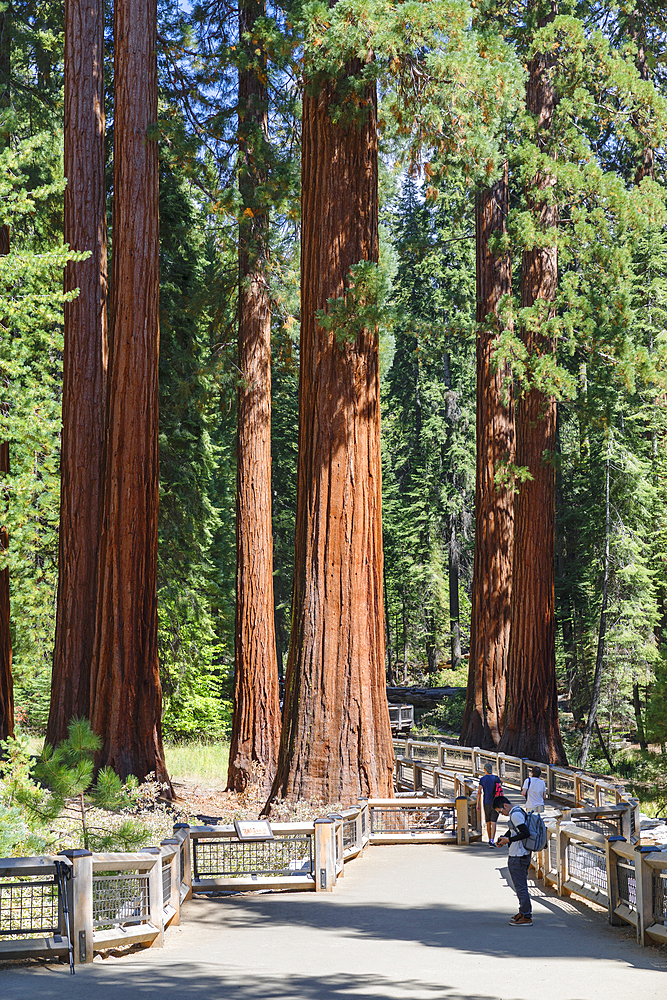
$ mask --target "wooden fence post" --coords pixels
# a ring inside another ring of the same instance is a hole
[[[170,921],[175,926],[180,924],[180,841],[176,838],[166,838],[161,841],[161,846],[168,847],[175,847],[176,849],[170,861],[170,873],[171,883],[169,904],[174,908],[175,912]]]
[[[637,942],[644,947],[647,943],[646,936],[646,930],[653,922],[653,871],[651,867],[644,863],[642,855],[646,853],[654,853],[654,848],[648,845],[642,846],[638,844],[635,848],[635,873],[636,895],[637,929]]]
[[[315,891],[333,891],[336,881],[335,839],[336,835],[334,820],[327,818],[316,819],[314,825],[314,853],[315,875]]]
[[[66,889],[68,893],[68,907],[70,911],[70,926],[75,964],[92,963],[94,954],[93,927],[93,855],[89,850],[66,850],[59,853],[72,861],[72,878],[68,881]]]
[[[619,842],[625,842],[626,838],[617,835],[606,837],[605,844],[605,857],[607,876],[608,916],[609,923],[615,926],[620,926],[622,922],[621,918],[615,912],[619,904],[618,871],[617,864],[618,860],[618,856],[613,849],[613,844]]]
[[[163,916],[161,847],[143,847],[140,853],[154,855],[154,865],[148,870],[149,888],[149,900],[150,922],[158,931],[156,937],[144,947],[164,947],[164,923]]]
[[[461,846],[469,844],[470,840],[469,836],[468,815],[468,798],[465,796],[457,796],[456,801],[456,816],[457,838],[457,845]]]
[[[563,830],[559,821],[557,821],[557,854],[558,876],[557,890],[559,896],[569,896],[570,894],[565,885],[568,879],[567,847],[568,839],[566,831]]]
[[[192,853],[193,847],[190,835],[190,826],[186,823],[174,824],[173,830],[176,835],[176,831],[183,830],[187,832],[183,838],[181,850],[184,852],[184,864],[183,881],[187,888],[187,892],[182,902],[185,902],[192,897]]]

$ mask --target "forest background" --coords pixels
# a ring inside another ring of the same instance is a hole
[[[558,368],[542,376],[557,400],[556,493],[556,658],[562,707],[572,713],[563,735],[574,760],[590,705],[602,611],[607,622],[596,755],[607,753],[615,764],[623,742],[664,744],[667,734],[667,669],[664,654],[667,602],[666,416],[667,250],[664,209],[664,125],[643,126],[641,106],[664,123],[666,34],[660,4],[633,3],[559,3],[560,35],[555,37],[562,150],[561,252],[557,304]],[[225,738],[230,724],[234,637],[238,246],[237,107],[238,11],[223,2],[159,5],[160,295],[160,477],[158,609],[164,732],[168,739]],[[479,179],[464,156],[430,160],[426,147],[418,156],[389,108],[391,90],[381,94],[381,370],[382,382],[384,590],[388,682],[465,686],[470,632],[475,480],[475,200]],[[11,579],[11,633],[17,722],[39,734],[45,729],[49,708],[57,581],[62,363],[63,175],[62,146],[63,10],[50,2],[0,3],[0,193],[3,221],[12,225],[12,253],[0,260],[1,363],[4,382],[0,437],[9,443],[9,472],[2,476],[10,544],[3,556]],[[269,7],[256,35],[268,57],[269,133],[264,199],[271,212],[269,281],[272,310],[272,472],[275,620],[279,670],[286,660],[290,626],[298,432],[300,119],[305,26],[316,24],[319,6]],[[514,49],[520,78],[527,30],[520,5],[484,2],[466,8],[468,21]],[[525,167],[526,123],[517,115],[503,124],[511,190],[519,191]],[[112,31],[107,32],[106,88],[109,225],[112,217],[113,90]],[[508,240],[513,270],[520,270],[523,217],[517,195]],[[455,732],[462,722],[463,699],[452,699],[429,721]],[[638,162],[649,150],[650,166],[637,181]],[[507,475],[520,490],[522,469],[507,468]],[[588,93],[596,96],[585,114],[576,105]],[[512,366],[518,392],[525,357]]]

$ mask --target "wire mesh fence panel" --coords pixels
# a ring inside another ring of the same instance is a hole
[[[582,775],[580,777],[580,794],[582,803],[588,803],[594,805],[595,803],[595,783],[594,779],[588,778]]]
[[[429,761],[438,761],[438,743],[427,743],[421,742],[416,744],[412,743],[412,757],[418,760]]]
[[[517,785],[521,785],[521,775],[522,771],[521,766],[521,762],[504,760],[505,761],[501,761],[501,777],[508,782]]]
[[[549,863],[549,871],[555,874],[558,870],[558,854],[557,841],[556,837],[549,837],[548,851]]]
[[[0,940],[37,936],[49,936],[59,932],[59,891],[55,876],[49,879],[25,877],[19,877],[0,883]]]
[[[614,787],[602,786],[600,797],[600,804],[605,805],[615,805],[617,800],[616,794],[616,790]]]
[[[567,861],[569,877],[579,881],[585,886],[596,888],[606,894],[608,889],[605,853],[600,849],[572,841],[568,841],[567,848]]]
[[[458,770],[469,772],[473,772],[473,750],[464,748],[458,748],[447,745],[445,752],[445,758],[448,765],[453,765]]]
[[[419,771],[419,787],[430,792],[434,793],[435,785],[435,780],[433,770],[426,768],[421,768]]]
[[[632,909],[636,909],[636,885],[634,861],[626,860],[617,862],[617,875],[619,900],[627,905]]]
[[[577,827],[606,835],[621,835],[621,817],[590,816],[592,817],[572,817],[572,821]]]
[[[363,838],[366,834],[366,809],[362,809],[361,814],[361,832]]]
[[[371,819],[371,834],[443,832],[456,831],[456,815],[454,807],[450,806],[443,807],[439,806],[384,806],[380,807],[371,807],[370,815]]]
[[[561,772],[552,771],[552,791],[554,794],[573,799],[575,798],[575,780],[574,776],[559,773]]]
[[[164,863],[163,861],[162,870],[162,886],[163,908],[169,904],[171,899],[171,861]]]
[[[122,925],[136,924],[150,919],[149,875],[138,871],[118,874],[93,876],[93,926],[97,929],[104,929]]]
[[[399,781],[403,783],[412,786],[413,782],[413,768],[411,764],[400,762],[399,767]]]
[[[185,880],[185,844],[181,843],[179,850],[180,858],[180,881],[182,884]]]
[[[343,821],[343,850],[346,852],[356,847],[356,819],[351,819]]]
[[[667,925],[667,872],[654,870],[652,874],[652,906],[653,918],[655,922]]]
[[[439,797],[445,797],[454,796],[456,793],[456,786],[455,777],[452,775],[440,773],[437,776],[436,792],[434,793]]]
[[[494,773],[497,769],[497,758],[495,754],[487,753],[483,752],[478,752],[477,757],[479,768],[483,770],[486,763],[491,764]]]
[[[273,840],[264,841],[208,840],[193,839],[194,879],[221,878],[232,878],[254,876],[313,875],[312,836],[306,834],[278,836]]]

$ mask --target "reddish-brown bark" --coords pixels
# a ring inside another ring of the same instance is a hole
[[[515,496],[511,639],[508,665],[505,728],[498,749],[511,754],[556,763],[567,763],[559,727],[555,661],[554,558],[555,533],[555,474],[552,458],[556,442],[556,402],[538,389],[532,389],[516,401],[516,465],[527,468],[532,478],[521,484]],[[554,178],[546,170],[534,176],[526,194],[544,244],[523,251],[520,304],[525,308],[541,303],[540,321],[524,325],[521,334],[530,357],[555,352],[555,344],[543,330],[557,290],[557,249],[555,240],[558,212],[552,193]],[[546,150],[552,123],[555,96],[545,55],[538,53],[529,64],[526,103],[538,126],[538,146]]]
[[[316,314],[330,298],[343,296],[350,267],[361,261],[378,261],[377,110],[374,88],[367,92],[356,122],[333,124],[330,112],[337,95],[334,85],[326,83],[318,90],[307,88],[303,103],[301,327],[298,481],[292,631],[287,670],[280,758],[271,796],[294,798],[313,797],[350,804],[359,796],[391,796],[393,753],[385,686],[382,587],[381,475],[378,345],[376,329],[365,328],[354,341],[340,342],[318,324]]]
[[[63,424],[61,444],[61,491],[58,594],[50,711],[46,739],[53,744],[66,738],[70,718],[90,715],[90,672],[94,646],[106,392],[107,346],[107,279],[104,120],[104,3],[100,0],[65,0],[64,165],[67,182],[64,201],[64,241],[75,251],[91,250],[88,260],[67,264],[64,281],[65,292],[79,287],[79,296],[64,307]]]
[[[116,0],[114,14],[114,204],[112,282],[112,343],[108,376],[108,416],[95,649],[91,679],[91,723],[102,739],[97,766],[109,765],[122,777],[133,774],[140,778],[153,771],[161,781],[168,781],[161,737],[161,697],[157,645],[158,385],[159,324],[158,319],[159,276],[158,147],[151,131],[157,121],[156,0]]]
[[[265,13],[264,4],[246,1],[239,7],[239,37],[250,66],[239,72],[239,144],[242,161],[239,178],[242,207],[239,229],[239,312],[238,359],[241,384],[238,393],[237,454],[237,554],[234,707],[227,787],[242,791],[251,779],[260,781],[268,794],[274,776],[280,737],[280,712],[274,619],[271,502],[271,312],[265,269],[268,253],[268,214],[258,199],[257,190],[266,179],[263,142],[268,130],[266,74],[266,58],[254,55],[258,43],[244,37],[253,31],[256,20]]]
[[[507,372],[494,366],[493,355],[498,336],[497,310],[502,297],[511,293],[511,260],[509,252],[494,255],[489,249],[490,237],[505,233],[509,206],[508,168],[506,163],[503,174],[494,185],[479,192],[476,205],[477,348],[475,541],[473,569],[471,629],[467,698],[461,736],[462,744],[492,749],[497,745],[503,732],[506,676],[510,640],[514,517],[512,492],[495,481],[503,463],[514,462],[514,413],[511,383]]]

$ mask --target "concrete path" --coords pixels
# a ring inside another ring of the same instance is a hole
[[[466,849],[435,845],[407,845],[369,848],[362,859],[349,863],[333,894],[264,894],[194,900],[185,906],[182,925],[167,932],[165,949],[141,951],[123,957],[99,959],[70,977],[65,965],[9,967],[0,970],[1,1000],[261,1000],[615,1000],[665,1000],[667,996],[667,953],[654,948],[638,948],[629,930],[609,927],[601,910],[560,898],[533,885],[534,926],[513,928],[507,921],[517,909],[516,899],[506,882],[506,850],[492,850],[485,844]]]

